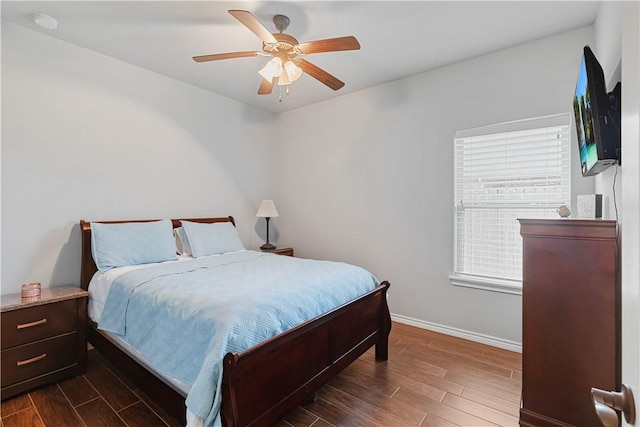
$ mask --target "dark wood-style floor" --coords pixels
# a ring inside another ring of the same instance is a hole
[[[297,408],[278,423],[278,427],[375,426],[470,426],[517,426],[521,385],[521,358],[519,354],[400,324],[394,322],[391,334],[389,361],[376,363],[371,349],[318,392],[316,401]],[[113,368],[96,350],[90,350],[88,368],[85,375],[45,387],[1,403],[1,427],[64,426],[110,427],[114,426],[151,427],[180,425]]]

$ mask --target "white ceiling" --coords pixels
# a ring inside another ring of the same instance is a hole
[[[245,104],[276,113],[332,98],[479,55],[593,24],[600,3],[592,1],[468,1],[298,1],[284,2],[262,1],[251,2],[241,1],[1,1],[2,19],[225,96]],[[291,86],[290,94],[278,103],[278,87],[269,95],[256,95],[260,76],[256,73],[269,60],[262,56],[195,64],[191,56],[236,51],[261,50],[261,41],[227,12],[228,8],[250,10],[271,32],[276,32],[271,19],[276,14],[285,14],[292,20],[287,32],[297,38],[300,42],[349,35],[357,36],[362,50],[314,54],[305,58],[347,83],[336,93],[306,74]],[[31,17],[35,11],[54,16],[60,22],[57,30],[47,30],[36,25]]]

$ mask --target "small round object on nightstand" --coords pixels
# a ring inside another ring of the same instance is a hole
[[[21,298],[34,299],[40,297],[41,293],[41,284],[36,282],[26,283],[21,286]]]
[[[570,210],[566,205],[563,205],[558,208],[557,213],[558,213],[560,217],[565,218],[569,217],[571,215],[571,211]]]

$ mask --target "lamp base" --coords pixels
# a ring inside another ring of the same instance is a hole
[[[277,248],[272,244],[268,242],[264,244],[259,248],[262,250],[273,250]]]

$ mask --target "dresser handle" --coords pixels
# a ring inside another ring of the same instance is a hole
[[[33,357],[33,358],[21,361],[19,361],[15,364],[18,366],[21,366],[29,364],[46,358],[46,353],[39,356]]]
[[[23,324],[19,324],[17,325],[17,329],[22,329],[31,327],[39,325],[44,324],[48,321],[47,320],[46,318],[40,320],[28,323]]]

